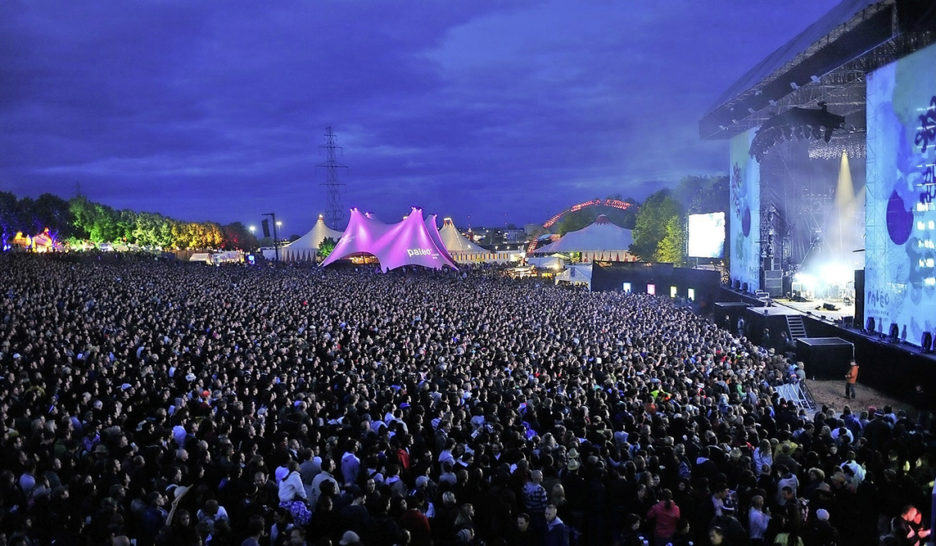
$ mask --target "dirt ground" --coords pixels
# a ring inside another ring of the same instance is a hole
[[[872,388],[861,384],[856,385],[856,398],[851,401],[844,398],[845,380],[813,380],[807,379],[806,382],[819,410],[823,404],[830,407],[837,413],[841,411],[846,404],[854,411],[859,412],[871,406],[878,408],[888,405],[895,409],[904,409],[912,416],[917,411],[908,403],[893,398],[876,391]]]

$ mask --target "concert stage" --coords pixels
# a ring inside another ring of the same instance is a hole
[[[849,351],[854,350],[854,357],[860,366],[859,383],[871,386],[889,395],[921,408],[936,409],[936,354],[923,352],[919,347],[883,336],[878,332],[869,332],[851,325],[844,307],[836,311],[816,311],[817,302],[794,302],[771,300],[769,307],[751,294],[723,287],[715,307],[715,321],[724,328],[725,309],[744,318],[746,329],[745,335],[754,342],[805,363],[808,377],[820,379],[843,379]],[[803,334],[794,339],[790,332],[790,325],[802,322]],[[727,329],[736,334],[736,317]],[[783,331],[791,340],[783,344]],[[762,332],[769,329],[769,337],[765,339]],[[830,338],[835,341],[815,341]]]

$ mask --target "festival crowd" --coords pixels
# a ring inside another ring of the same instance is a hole
[[[130,256],[93,257],[0,255],[0,544],[17,545],[503,545],[812,545],[919,544],[926,540],[933,480],[936,421],[931,413],[876,408],[802,410],[774,392],[777,385],[797,379],[795,365],[665,298],[639,294],[595,293],[506,278],[500,269],[380,272],[366,267],[212,267]]]

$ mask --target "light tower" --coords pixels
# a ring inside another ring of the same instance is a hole
[[[326,189],[326,204],[325,217],[327,225],[333,229],[341,229],[344,224],[343,220],[345,213],[341,203],[341,187],[346,185],[338,181],[338,169],[348,169],[347,165],[338,164],[336,157],[336,150],[342,149],[335,142],[334,134],[330,125],[325,130],[325,143],[319,147],[325,150],[325,162],[317,165],[324,168],[326,173],[325,182],[321,184]]]

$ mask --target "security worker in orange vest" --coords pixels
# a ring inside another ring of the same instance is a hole
[[[848,371],[845,375],[846,382],[845,389],[845,398],[853,399],[856,398],[856,394],[855,385],[857,381],[859,367],[856,362],[852,360]]]

